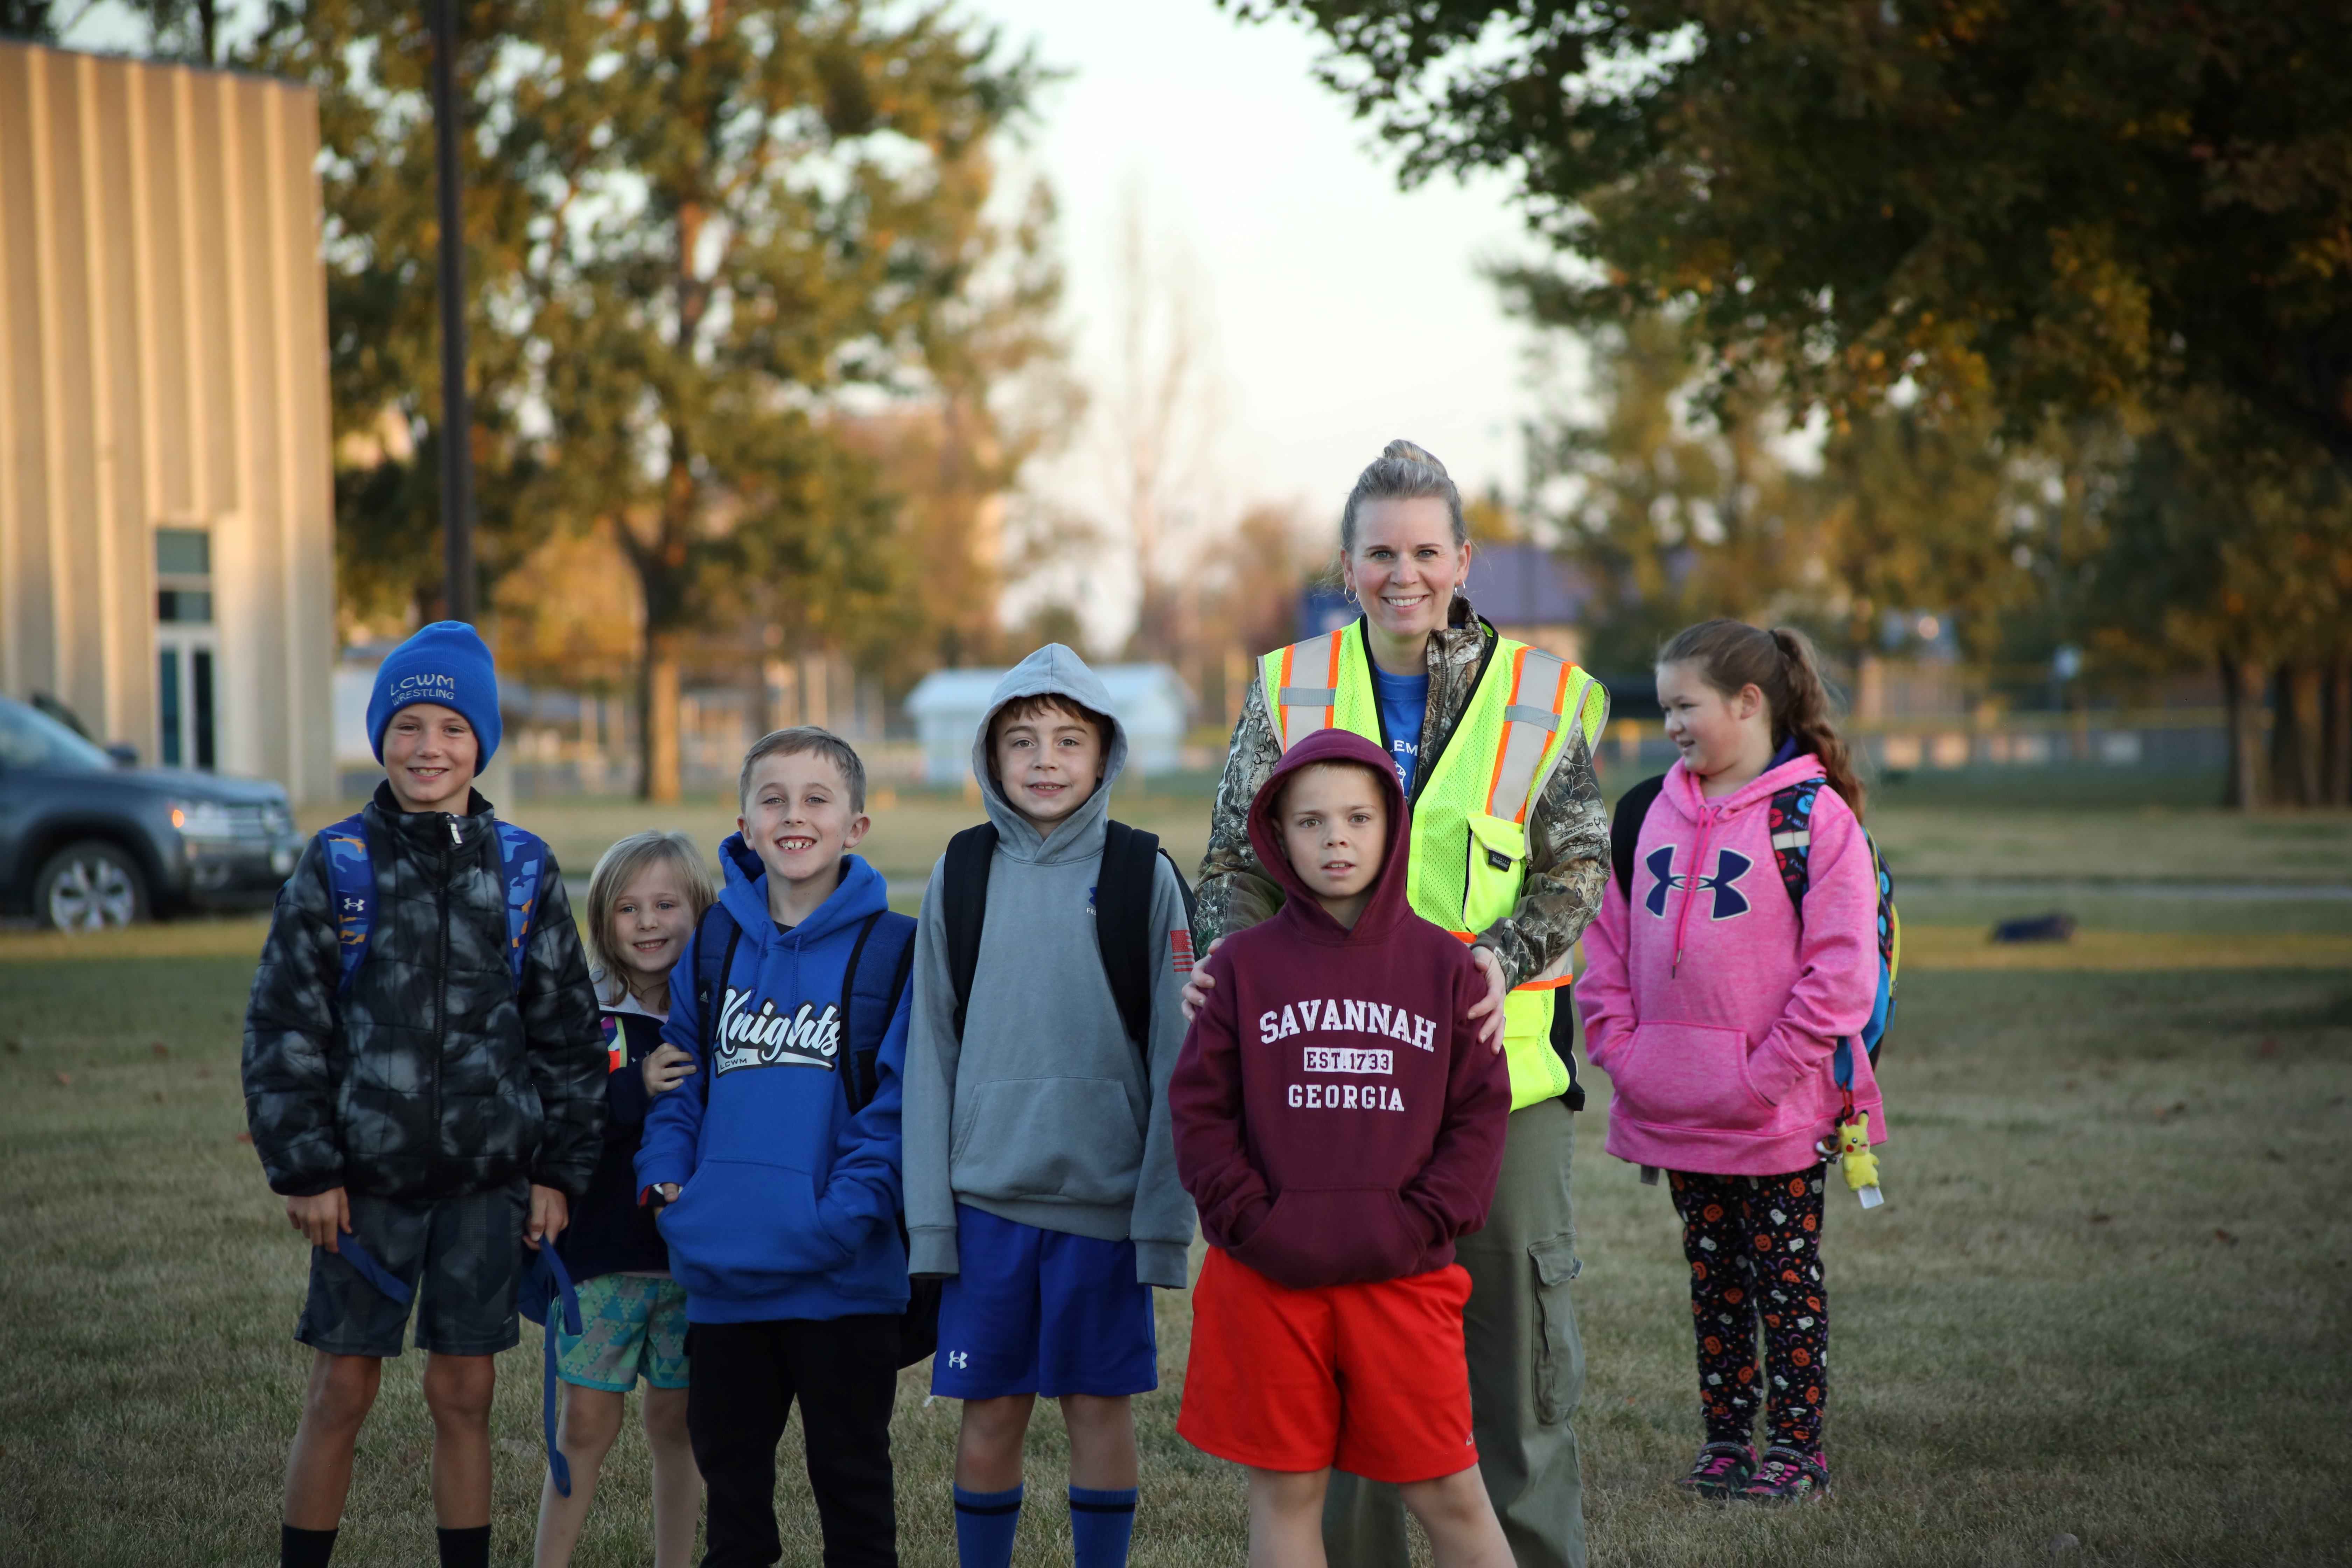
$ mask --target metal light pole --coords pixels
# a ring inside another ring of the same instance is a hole
[[[445,538],[445,616],[471,623],[476,617],[477,583],[473,547],[473,508],[469,404],[466,385],[467,348],[459,142],[462,131],[455,70],[458,0],[428,0],[433,42],[432,79],[436,135],[437,202],[440,236],[438,266],[443,386],[441,458],[441,508]]]

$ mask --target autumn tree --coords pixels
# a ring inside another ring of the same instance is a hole
[[[678,792],[677,690],[689,630],[731,615],[769,614],[795,637],[844,643],[888,615],[909,566],[896,537],[900,510],[878,480],[875,458],[842,437],[845,395],[937,395],[966,430],[976,417],[971,373],[993,328],[971,292],[1001,237],[982,218],[993,182],[991,140],[1024,110],[1037,73],[938,7],[843,0],[559,4],[554,0],[478,0],[465,7],[458,72],[467,101],[467,209],[476,460],[486,575],[512,570],[559,528],[607,528],[632,566],[643,611],[639,671],[643,789],[655,799]],[[341,507],[347,580],[426,599],[437,397],[430,262],[436,240],[423,16],[394,0],[315,0],[278,15],[255,58],[321,85],[336,404],[345,436],[368,442],[391,407],[410,455],[351,471]]]

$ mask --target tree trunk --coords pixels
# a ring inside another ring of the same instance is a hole
[[[681,794],[679,728],[679,663],[677,633],[646,628],[640,660],[639,703],[640,798],[649,802],[677,802]]]
[[[2271,748],[2272,795],[2274,805],[2306,808],[2319,804],[2318,748],[2320,711],[2319,670],[2310,664],[2281,665],[2274,679],[2273,721]]]
[[[2240,659],[2225,654],[2220,658],[2228,717],[2228,767],[2223,803],[2228,807],[2250,811],[2259,809],[2264,802],[2263,738],[2265,680],[2263,665],[2251,658]]]
[[[2324,805],[2338,807],[2352,805],[2352,650],[2338,650],[2329,660],[2321,727],[2321,800]]]

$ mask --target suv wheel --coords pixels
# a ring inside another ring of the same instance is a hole
[[[79,934],[121,928],[144,919],[149,911],[148,895],[139,868],[127,854],[111,844],[93,840],[72,843],[48,858],[35,879],[34,904],[37,918],[61,931]]]

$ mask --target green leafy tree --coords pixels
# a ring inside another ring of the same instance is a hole
[[[1782,367],[1793,395],[1859,409],[1906,378],[1958,401],[1986,386],[2014,436],[2033,433],[2052,408],[2074,414],[2175,384],[2227,385],[2271,420],[2352,461],[2352,33],[2334,7],[2242,0],[2161,5],[2098,0],[1227,0],[1244,16],[1300,16],[1329,41],[1325,73],[1399,150],[1408,180],[1444,171],[1503,170],[1518,184],[1531,224],[1570,261],[1549,301],[1564,320],[1595,320],[1673,300],[1726,374],[1760,360]]]
[[[887,613],[906,563],[892,545],[900,510],[840,426],[845,394],[937,395],[971,424],[975,374],[1002,323],[971,303],[998,237],[981,217],[992,186],[991,140],[1022,113],[1038,73],[937,7],[812,0],[566,4],[552,0],[476,0],[466,7],[457,71],[467,102],[466,202],[475,455],[485,576],[510,572],[560,528],[609,527],[634,569],[643,609],[640,698],[643,789],[656,800],[677,794],[679,663],[695,627],[758,612],[795,636],[842,643]],[[382,462],[349,472],[339,494],[344,581],[362,596],[433,598],[438,389],[432,258],[437,242],[423,15],[396,0],[315,0],[277,12],[254,61],[319,84],[325,145],[332,366],[339,435],[375,441],[386,417],[413,438],[381,443]]]

